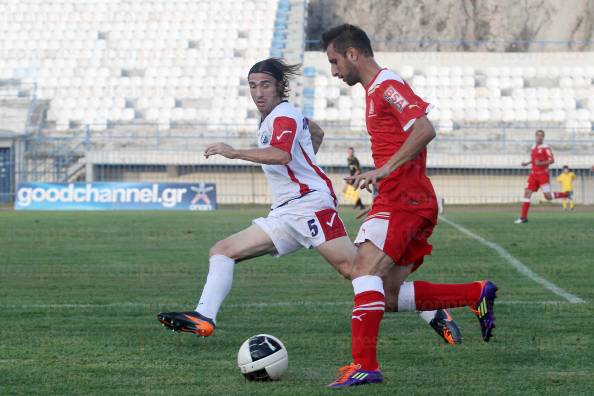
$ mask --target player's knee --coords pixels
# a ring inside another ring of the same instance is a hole
[[[545,193],[544,196],[547,201],[551,201],[552,199],[552,197],[550,193]]]
[[[368,262],[361,260],[354,262],[352,267],[351,276],[353,279],[361,276],[370,275],[383,275],[378,272],[376,267]]]
[[[222,240],[217,242],[210,248],[209,255],[211,257],[215,255],[222,255],[233,258],[234,254],[231,244],[229,244],[226,240]]]

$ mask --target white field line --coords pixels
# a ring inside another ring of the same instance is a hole
[[[513,267],[521,274],[544,287],[550,291],[566,300],[570,303],[576,304],[585,303],[583,299],[566,291],[534,272],[528,267],[513,256],[509,252],[499,245],[493,242],[487,240],[476,234],[464,227],[444,217],[440,217],[440,219],[467,236],[494,250]]]
[[[175,307],[176,304],[169,304],[157,303],[153,304],[147,303],[125,302],[114,302],[116,303],[96,304],[11,304],[4,304],[0,305],[0,309],[79,309],[140,308]],[[251,303],[244,303],[223,305],[223,308],[272,308],[276,307],[323,306],[352,306],[352,301],[289,301],[291,302]],[[566,303],[563,301],[542,301],[498,300],[496,304],[511,305],[556,305]]]

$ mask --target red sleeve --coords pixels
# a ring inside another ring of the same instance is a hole
[[[284,116],[281,116],[274,119],[273,124],[273,130],[271,140],[271,146],[278,148],[290,154],[291,154],[292,150],[293,143],[296,135],[296,131],[297,125],[296,121],[292,118]]]
[[[552,149],[548,147],[546,149],[546,153],[547,157],[546,160],[552,160],[553,158],[553,156]]]
[[[406,131],[411,127],[416,119],[424,116],[427,112],[429,105],[414,93],[408,84],[395,80],[387,80],[380,85],[379,93],[382,97],[385,109],[394,115],[400,124],[403,130]]]

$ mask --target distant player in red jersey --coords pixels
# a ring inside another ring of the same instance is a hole
[[[567,198],[568,192],[551,192],[549,180],[549,166],[554,163],[554,157],[551,148],[544,143],[545,132],[542,130],[535,131],[535,144],[531,150],[531,159],[521,164],[523,167],[531,164],[531,171],[526,184],[524,195],[522,202],[521,215],[515,222],[517,224],[527,223],[527,219],[532,193],[538,191],[539,187],[543,192],[544,196],[548,201],[559,198]]]
[[[495,324],[493,308],[497,287],[491,281],[480,281],[463,284],[434,284],[422,281],[405,282],[406,278],[423,263],[424,256],[431,253],[432,248],[428,240],[437,221],[437,202],[432,185],[426,174],[426,146],[435,136],[434,128],[426,116],[432,107],[416,95],[405,81],[393,71],[381,68],[375,61],[369,39],[364,31],[355,26],[344,24],[323,33],[322,42],[330,64],[332,75],[352,86],[360,83],[366,91],[366,125],[371,141],[371,149],[376,169],[346,178],[356,187],[371,189],[371,185],[380,188],[367,218],[362,225],[355,241],[358,247],[352,273],[352,282],[355,296],[351,322],[353,363],[341,368],[339,377],[328,386],[335,388],[379,382],[383,380],[376,354],[377,338],[380,324],[386,306],[395,305],[399,311],[424,310],[470,306],[480,321],[483,340],[489,341]]]

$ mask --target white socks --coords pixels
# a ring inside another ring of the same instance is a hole
[[[420,317],[428,323],[429,323],[434,319],[435,315],[438,312],[435,310],[431,310],[433,311],[419,311],[419,313]]]
[[[398,312],[412,312],[416,311],[415,297],[414,282],[403,282],[400,287],[398,297],[397,305]]]
[[[352,280],[352,283],[355,295],[365,292],[370,291],[377,291],[384,295],[383,282],[380,276],[367,275],[358,277]]]
[[[398,298],[398,312],[412,312],[416,311],[415,297],[414,282],[403,282],[400,287]],[[431,311],[418,311],[420,316],[424,320],[428,323],[434,318],[437,311],[433,310]]]
[[[201,297],[195,311],[206,317],[212,319],[215,323],[217,314],[223,301],[228,294],[232,286],[235,261],[227,256],[221,255],[213,255],[209,261],[209,270],[206,282],[203,289]]]

